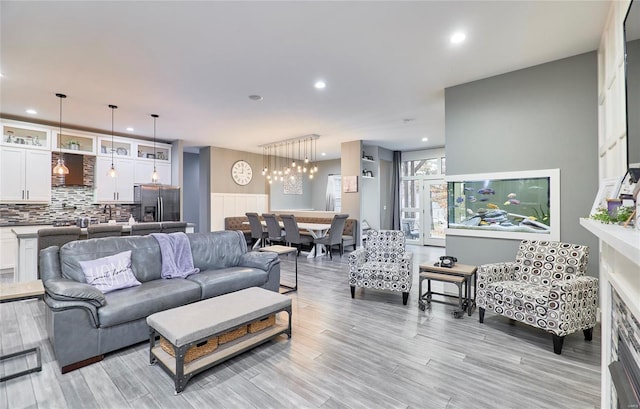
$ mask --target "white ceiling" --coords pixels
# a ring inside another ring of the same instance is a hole
[[[66,94],[63,123],[111,132],[111,114],[108,103],[120,106],[115,113],[115,132],[126,134],[125,127],[134,127],[134,136],[153,136],[151,113],[159,113],[157,138],[168,140],[183,139],[186,146],[214,146],[261,153],[259,145],[313,133],[321,135],[316,148],[328,158],[339,158],[341,142],[360,139],[393,150],[412,150],[444,146],[444,88],[597,49],[610,3],[601,1],[484,1],[270,2],[153,1],[131,2],[29,2],[1,1],[0,6],[1,29],[0,70],[0,111],[3,115],[25,117],[40,121],[58,121],[58,91]],[[457,29],[467,32],[467,41],[459,45],[450,45],[449,38]],[[312,86],[317,79],[325,79],[327,88],[319,91]],[[260,103],[247,99],[253,93],[265,97]],[[37,109],[38,115],[24,114],[27,108]]]

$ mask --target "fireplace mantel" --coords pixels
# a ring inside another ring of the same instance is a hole
[[[599,257],[600,261],[600,299],[602,336],[601,363],[601,408],[607,408],[614,407],[614,396],[612,392],[612,382],[608,367],[614,360],[614,345],[616,332],[612,318],[614,306],[612,302],[612,289],[618,294],[628,310],[636,319],[640,321],[640,231],[630,228],[625,228],[621,226],[604,224],[590,219],[581,219],[579,224],[600,239]]]

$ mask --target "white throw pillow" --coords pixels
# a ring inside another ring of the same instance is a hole
[[[131,266],[131,250],[94,260],[83,261],[79,261],[83,271],[87,283],[95,287],[103,293],[107,293],[116,290],[141,285],[134,275]]]

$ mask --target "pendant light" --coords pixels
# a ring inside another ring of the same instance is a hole
[[[111,123],[112,127],[111,142],[111,153],[112,159],[111,164],[111,168],[108,170],[107,175],[113,178],[117,177],[118,175],[114,165],[114,112],[118,107],[114,105],[108,105],[108,106],[111,110]]]
[[[156,120],[159,116],[156,114],[150,114],[153,119],[154,126],[153,143],[154,147],[153,166],[153,172],[151,178],[152,183],[159,183],[159,175],[156,169]]]
[[[61,147],[62,123],[62,100],[66,98],[65,94],[58,93],[54,95],[61,99],[60,100],[59,128],[58,139],[59,155],[56,166],[53,169],[53,173],[56,175],[61,176],[69,174],[69,169],[65,166],[63,152],[62,154]]]

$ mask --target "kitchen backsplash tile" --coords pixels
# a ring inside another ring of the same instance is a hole
[[[52,176],[52,182],[51,202],[47,204],[0,204],[0,224],[13,223],[36,223],[49,224],[65,222],[74,223],[78,217],[90,217],[93,223],[108,221],[109,215],[109,208],[105,210],[105,206],[93,203],[94,194],[93,189],[95,162],[95,157],[85,156],[83,162],[85,186],[64,186],[64,177]],[[111,204],[111,215],[116,221],[126,222],[132,213],[135,206],[126,204]],[[58,153],[54,152],[52,156],[52,166],[57,163]]]

